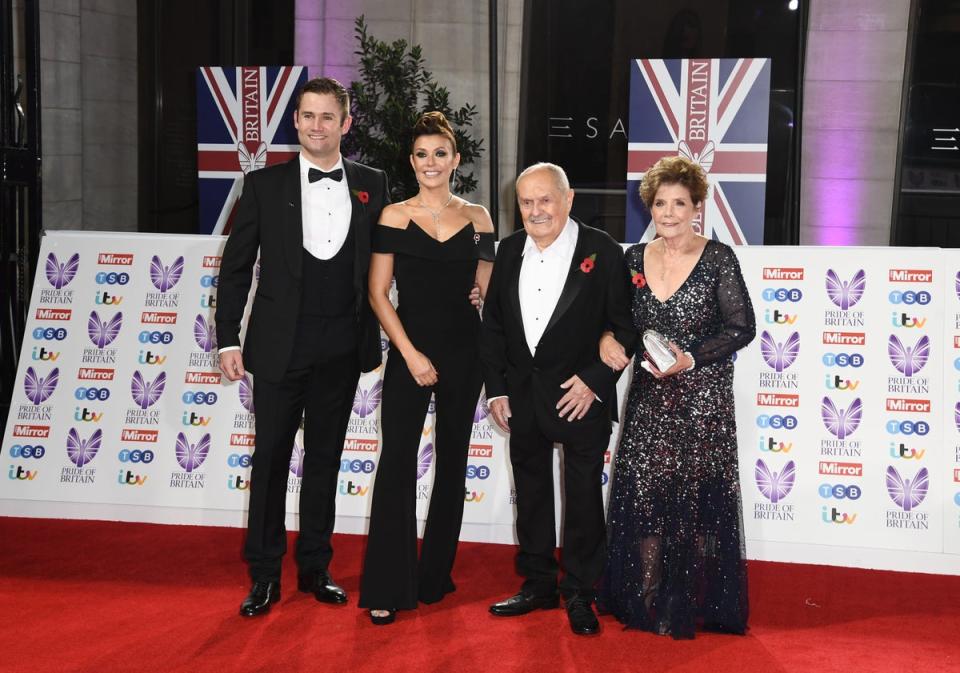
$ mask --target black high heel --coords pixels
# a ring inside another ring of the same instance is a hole
[[[396,615],[396,610],[376,609],[372,609],[368,611],[372,624],[379,626],[391,624],[395,621]],[[386,612],[386,615],[374,615],[374,611],[381,612]]]

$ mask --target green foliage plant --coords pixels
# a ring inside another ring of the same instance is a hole
[[[388,44],[369,34],[365,20],[363,14],[355,19],[355,35],[359,45],[359,80],[350,83],[352,128],[342,141],[344,154],[370,166],[384,170],[389,177],[391,196],[395,202],[417,194],[418,187],[409,161],[412,127],[423,112],[440,111],[446,116],[454,130],[461,161],[453,181],[452,190],[461,195],[475,191],[478,183],[473,168],[483,151],[481,139],[474,138],[470,132],[477,114],[476,106],[466,103],[456,110],[451,109],[448,90],[436,82],[432,74],[425,67],[421,47],[400,39]]]

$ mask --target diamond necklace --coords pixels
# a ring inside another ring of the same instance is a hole
[[[443,205],[435,211],[429,207],[423,202],[422,197],[418,197],[419,205],[428,211],[432,215],[437,240],[440,240],[439,222],[441,213],[449,204],[452,200],[454,194],[451,192]]]

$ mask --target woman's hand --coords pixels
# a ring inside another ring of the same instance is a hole
[[[682,351],[674,342],[670,341],[669,345],[671,349],[676,357],[676,362],[668,369],[661,372],[651,360],[647,359],[645,362],[647,366],[643,367],[658,380],[685,371],[695,364],[693,360],[687,353]]]
[[[615,371],[620,371],[629,364],[630,359],[626,356],[624,347],[614,338],[612,332],[607,331],[602,335],[599,345],[599,349],[600,359],[608,366]]]
[[[429,358],[419,351],[414,350],[409,356],[404,356],[407,367],[411,375],[419,386],[430,386],[436,384],[438,379],[438,375],[436,370]]]

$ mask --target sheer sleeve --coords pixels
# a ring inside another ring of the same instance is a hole
[[[729,246],[720,244],[716,253],[718,278],[715,297],[722,324],[722,330],[718,333],[707,336],[692,346],[691,351],[697,367],[728,357],[751,342],[755,336],[756,330],[754,309],[735,254]]]

